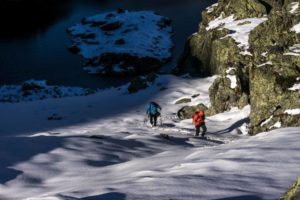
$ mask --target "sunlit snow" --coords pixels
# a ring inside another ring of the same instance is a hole
[[[170,76],[159,76],[152,86],[133,94],[128,94],[126,86],[99,91],[93,95],[16,103],[0,103],[1,116],[0,125],[0,156],[1,160],[0,171],[0,199],[11,200],[56,200],[99,199],[127,200],[162,199],[182,199],[186,200],[235,198],[278,199],[286,190],[300,172],[300,156],[298,152],[299,142],[299,127],[280,129],[250,137],[246,134],[249,121],[250,105],[241,110],[234,108],[227,112],[207,117],[206,124],[208,128],[207,139],[193,138],[194,130],[191,119],[179,121],[175,114],[183,105],[173,102],[183,97],[190,97],[191,102],[184,105],[196,105],[201,102],[209,106],[208,89],[216,77],[201,79],[188,79]],[[162,106],[162,126],[150,129],[149,122],[144,121],[146,103],[153,100]],[[64,117],[60,120],[46,120],[53,113]]]

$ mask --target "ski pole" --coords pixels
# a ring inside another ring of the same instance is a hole
[[[144,120],[144,127],[146,124],[148,119],[148,115],[146,113]]]
[[[163,125],[162,120],[162,114],[160,114],[160,126],[162,126]]]

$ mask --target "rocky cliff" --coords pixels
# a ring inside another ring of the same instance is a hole
[[[250,103],[251,107],[250,124],[250,133],[255,134],[264,131],[268,131],[275,128],[293,126],[300,126],[300,16],[299,1],[291,0],[219,0],[218,4],[214,4],[202,13],[202,21],[197,32],[188,38],[185,50],[174,72],[176,74],[184,74],[188,73],[193,76],[219,75],[209,90],[211,101],[210,112],[215,113],[223,112],[233,107],[242,107]]]

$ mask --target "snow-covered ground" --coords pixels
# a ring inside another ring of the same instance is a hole
[[[82,88],[78,87],[54,86],[49,86],[46,82],[45,80],[30,80],[26,81],[20,85],[6,85],[0,86],[0,102],[15,102],[13,103],[24,101],[30,101],[41,100],[51,98],[71,97],[74,96],[82,96],[92,94],[96,92],[96,90]]]
[[[299,127],[281,129],[251,137],[246,135],[250,107],[248,106],[241,110],[236,109],[207,118],[207,139],[196,138],[192,136],[194,130],[190,120],[179,121],[174,113],[184,105],[194,105],[201,102],[209,106],[208,89],[215,77],[203,79],[186,79],[167,75],[159,77],[151,87],[134,94],[128,94],[126,86],[104,90],[88,96],[69,97],[17,103],[0,103],[0,138],[0,200],[68,200],[73,199],[96,200],[158,200],[241,199],[278,199],[300,173],[300,148]],[[163,127],[150,128],[144,123],[145,107],[151,99],[162,105]],[[174,103],[183,97],[190,97],[192,102],[178,105]],[[61,118],[54,120],[48,119],[55,114]],[[162,137],[168,135],[168,139]]]

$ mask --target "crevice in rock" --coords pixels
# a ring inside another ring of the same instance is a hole
[[[269,4],[266,2],[262,0],[257,0],[264,6],[265,6],[267,13],[268,15],[270,13],[273,7]]]

